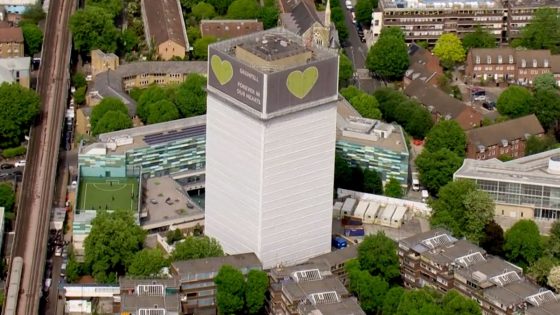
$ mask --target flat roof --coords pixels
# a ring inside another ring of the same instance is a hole
[[[257,256],[253,253],[246,253],[244,254],[239,254],[220,257],[212,257],[182,261],[177,261],[172,263],[172,267],[179,276],[184,279],[196,280],[200,280],[213,278],[213,275],[207,278],[207,274],[212,273],[217,273],[222,265],[230,265],[236,268],[255,268],[262,269],[262,265]]]
[[[310,281],[301,281],[297,282],[295,281],[283,282],[282,289],[289,297],[291,302],[298,301],[306,298],[310,294],[334,291],[340,296],[338,297],[348,295],[348,291],[337,277],[328,277],[320,280]]]
[[[462,257],[470,253],[480,252],[483,256],[486,252],[481,248],[465,240],[459,240],[451,244],[442,246],[430,251],[425,251],[420,255],[426,257],[431,261],[435,262],[441,265],[449,264],[455,261],[455,259]]]
[[[304,304],[299,307],[303,314],[309,314],[332,315],[365,315],[366,313],[362,310],[357,301],[354,297],[349,298],[343,298],[340,302],[336,303],[324,304]],[[319,313],[315,312],[319,311]]]
[[[504,273],[508,271],[514,271],[521,275],[523,271],[522,269],[509,262],[506,261],[498,257],[488,256],[485,261],[472,265],[468,267],[461,267],[455,270],[455,273],[470,281],[475,282],[473,276],[475,273],[480,276],[484,276],[486,281],[490,278]]]
[[[523,302],[526,298],[539,292],[541,289],[540,287],[526,280],[522,280],[517,282],[511,283],[504,286],[497,286],[484,290],[484,296],[490,299],[498,302],[503,305],[508,306],[519,303]]]
[[[519,183],[531,185],[538,185],[560,187],[560,175],[548,172],[549,162],[551,158],[560,158],[560,148],[559,148],[505,162],[495,159],[485,160],[465,159],[462,166],[455,172],[454,179],[461,179],[459,178],[486,180]]]
[[[137,295],[121,294],[121,312],[135,312],[142,308],[153,308],[155,304],[160,308],[162,308],[170,312],[180,312],[180,303],[178,294],[171,294],[163,296]]]
[[[488,9],[495,9],[503,7],[500,1],[494,0],[382,0],[383,8],[398,9],[402,10],[421,9],[445,9],[449,10],[454,9],[479,9],[483,8]]]
[[[330,267],[342,264],[352,259],[357,257],[357,246],[350,245],[342,249],[332,251],[329,253],[323,254],[310,259],[309,262],[322,262],[330,266]]]

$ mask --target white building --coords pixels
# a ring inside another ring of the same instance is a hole
[[[217,43],[209,48],[209,72],[208,79],[206,169],[206,234],[219,240],[227,254],[254,252],[262,262],[265,269],[280,265],[292,265],[330,251],[332,208],[338,74],[338,56],[324,48],[305,46],[300,37],[283,29],[274,29]]]

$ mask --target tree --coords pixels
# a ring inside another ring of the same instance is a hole
[[[534,99],[532,112],[534,112],[537,117],[542,125],[546,129],[558,129],[558,121],[560,118],[560,95],[558,91],[554,89],[548,88],[540,88],[542,89],[537,89],[534,95]]]
[[[533,81],[533,86],[535,90],[550,89],[558,89],[558,85],[555,78],[553,74],[549,72],[550,73],[547,73],[541,74],[535,77]]]
[[[193,44],[196,40],[201,38],[202,37],[201,32],[199,27],[194,26],[190,26],[188,27],[187,28],[187,36],[189,40],[189,42],[193,42]]]
[[[352,78],[353,74],[353,66],[351,61],[342,51],[339,55],[339,88],[340,88],[347,85],[348,81]]]
[[[407,47],[404,41],[404,36],[398,36],[383,34],[388,32],[392,34],[396,33],[391,27],[382,29],[379,40],[370,48],[366,61],[367,68],[378,75],[387,80],[401,80],[405,72],[408,68],[409,64],[408,52]]]
[[[202,60],[206,60],[208,56],[208,46],[213,43],[217,42],[217,38],[213,36],[205,36],[201,38],[196,40],[193,45],[193,49],[194,55],[197,59]]]
[[[365,183],[364,171],[361,167],[357,166],[354,166],[350,168],[350,177],[348,185],[348,189],[356,191],[364,191],[365,189],[364,185]],[[374,181],[373,179],[370,181]]]
[[[520,266],[526,268],[536,261],[541,255],[543,250],[542,248],[539,230],[535,222],[531,220],[520,220],[513,225],[505,234],[505,240],[504,249],[507,260]]]
[[[174,120],[180,118],[179,112],[176,106],[169,100],[164,99],[157,102],[149,104],[147,108],[148,114],[147,121],[146,119],[147,124],[152,124],[164,122]]]
[[[549,274],[548,277],[548,285],[554,288],[556,292],[560,292],[560,266],[556,266],[551,269]]]
[[[228,8],[227,13],[227,17],[230,19],[252,19],[257,18],[260,11],[260,7],[258,3],[254,0],[234,0]]]
[[[389,288],[388,283],[380,277],[371,275],[366,271],[357,269],[353,269],[349,272],[348,276],[350,291],[357,296],[359,302],[362,309],[369,314],[375,314],[379,312],[383,306],[384,298]]]
[[[94,6],[99,7],[104,9],[109,13],[110,13],[112,17],[115,17],[119,15],[123,9],[123,2],[120,0],[86,0],[86,7],[89,6]]]
[[[73,96],[74,100],[77,105],[82,105],[85,103],[86,99],[86,87],[84,86],[77,88]]]
[[[183,241],[176,244],[175,249],[172,254],[172,261],[195,259],[209,257],[218,257],[225,256],[221,246],[217,240],[213,238],[206,236],[194,237],[196,236],[189,236]]]
[[[206,114],[206,79],[204,76],[197,74],[189,74],[184,82],[178,87],[174,101],[182,117],[190,117]]]
[[[374,235],[367,235],[358,247],[358,259],[361,269],[367,271],[374,276],[379,276],[388,282],[395,281],[400,275],[398,258],[397,253],[397,249],[395,243],[382,232],[379,232]]]
[[[90,122],[92,129],[96,129],[97,124],[101,119],[107,112],[112,111],[120,112],[128,116],[128,110],[125,104],[119,99],[115,97],[104,97],[100,103],[93,107],[90,117]]]
[[[166,242],[171,245],[183,239],[184,239],[184,237],[182,231],[179,229],[177,228],[173,230],[169,230],[166,234]]]
[[[15,194],[13,189],[12,186],[6,183],[1,183],[0,186],[0,205],[4,208],[6,212],[11,212],[15,203]]]
[[[464,157],[467,142],[465,133],[459,124],[454,120],[442,120],[433,127],[427,134],[424,149],[434,152],[440,149],[447,149],[455,153],[460,157]]]
[[[400,301],[405,291],[402,287],[398,286],[395,286],[390,289],[389,290],[385,296],[385,299],[383,303],[382,312],[383,315],[393,315],[397,313],[397,310],[400,303]]]
[[[333,5],[331,11],[331,19],[338,33],[340,44],[344,43],[347,39],[349,34],[345,22],[346,13],[345,12],[340,6],[341,5],[336,5],[337,1],[332,1],[331,4]]]
[[[433,226],[441,226],[447,228],[457,237],[466,237],[471,241],[477,243],[484,237],[484,227],[493,219],[494,209],[494,205],[492,199],[484,192],[477,190],[475,182],[470,181],[460,180],[450,182],[444,186],[439,191],[439,198],[430,200],[430,205],[432,209],[432,215],[430,221]]]
[[[440,188],[450,182],[454,173],[462,164],[463,159],[456,154],[446,149],[441,149],[434,152],[430,152],[425,150],[417,156],[415,162],[419,172],[419,178],[420,180],[432,195],[437,195]]]
[[[548,282],[548,276],[551,270],[555,266],[559,264],[558,260],[552,257],[548,256],[542,256],[533,264],[528,268],[528,273],[538,284],[542,286],[546,286]]]
[[[115,52],[117,45],[117,41],[119,33],[113,23],[113,16],[105,10],[96,6],[87,6],[83,9],[78,10],[70,17],[70,29],[72,33],[74,45],[75,49],[82,53],[86,53],[94,49],[100,49],[105,52]]]
[[[225,15],[229,7],[233,1],[234,0],[210,0],[207,2],[214,6],[218,15]],[[197,3],[198,1],[199,0],[194,0],[194,3]]]
[[[223,265],[214,279],[217,291],[216,296],[216,300],[219,313],[224,315],[229,314],[241,314],[244,306],[245,281],[242,273],[233,267],[228,265]]]
[[[335,167],[334,184],[334,188],[344,188],[349,189],[351,180],[351,170],[348,163],[340,153],[336,151],[335,156]]]
[[[30,21],[33,24],[37,24],[46,17],[46,14],[42,7],[41,3],[37,3],[30,6],[28,6],[22,14],[22,19],[26,21]]]
[[[479,25],[477,25],[474,32],[470,32],[463,37],[462,41],[464,49],[467,51],[473,48],[496,48],[496,38],[486,30]]]
[[[92,222],[91,230],[85,241],[85,264],[98,283],[116,283],[118,275],[123,275],[132,262],[135,253],[141,249],[146,235],[145,231],[137,225],[133,216],[132,211],[118,210],[111,213],[102,210],[98,212]]]
[[[360,24],[362,24],[368,26],[371,24],[372,14],[374,7],[374,5],[373,1],[369,0],[358,0],[355,6],[355,11],[356,21]]]
[[[555,8],[539,8],[534,14],[530,22],[521,32],[521,42],[522,46],[531,49],[543,49],[550,50],[554,54],[560,53],[560,19]]]
[[[371,169],[367,168],[363,170],[363,186],[365,192],[377,194],[383,194],[383,187],[382,180],[380,175],[378,171]]]
[[[27,134],[32,123],[39,113],[39,97],[35,91],[23,87],[16,83],[9,84],[5,82],[0,85],[0,147],[4,148],[18,146],[23,139],[25,134]]]
[[[355,97],[359,96],[360,95],[363,93],[365,93],[356,87],[357,86],[350,85],[350,86],[343,88],[340,90],[340,94],[347,100],[349,101]]]
[[[72,85],[77,88],[83,87],[87,87],[87,82],[84,73],[80,72],[76,72],[73,76],[72,74],[71,81]]]
[[[250,270],[247,275],[247,278],[245,294],[246,307],[249,314],[260,314],[264,306],[269,283],[268,280],[268,276],[266,272],[258,270]]]
[[[142,90],[140,97],[138,98],[136,112],[139,118],[143,121],[147,121],[149,114],[149,105],[157,102],[161,100],[168,100],[168,96],[165,90],[161,87],[157,85],[152,85],[147,88]]]
[[[539,137],[540,136],[530,135],[526,142],[525,149],[525,154],[526,156],[530,155],[535,154],[549,150],[558,146],[558,145],[553,137],[546,135]]]
[[[481,315],[482,313],[480,307],[477,302],[470,298],[465,297],[454,290],[449,290],[445,295],[442,300],[442,309],[444,314],[467,315]]]
[[[355,109],[365,118],[374,119],[381,119],[381,113],[379,109],[377,100],[373,96],[366,93],[361,93],[360,95],[356,96],[349,101]]]
[[[435,299],[424,289],[412,289],[414,290],[405,291],[401,298],[401,300],[397,310],[396,315],[443,315],[441,310],[436,303]]]
[[[23,33],[24,39],[25,49],[28,55],[32,56],[37,53],[41,51],[41,49],[43,38],[43,33],[36,24],[26,23],[21,28]]]
[[[82,273],[82,271],[81,264],[76,260],[73,248],[70,245],[68,253],[68,260],[66,268],[66,281],[69,283],[73,283],[77,281]]]
[[[419,139],[423,139],[433,126],[433,120],[431,115],[429,111],[422,107],[414,101],[408,101],[412,104],[416,104],[412,108],[411,114],[412,116],[408,118],[404,127],[407,132],[413,137]]]
[[[390,177],[386,185],[385,184],[384,194],[389,197],[398,198],[402,198],[404,194],[403,189],[401,186],[400,182],[395,178],[394,177]]]
[[[132,122],[129,116],[119,111],[114,111],[112,110],[105,113],[104,115],[91,130],[92,135],[98,135],[104,133],[126,129],[133,127]]]
[[[194,17],[198,20],[207,19],[211,19],[215,17],[216,13],[214,7],[210,4],[203,2],[199,2],[199,3],[195,5],[192,9],[192,13]]]
[[[500,114],[507,116],[511,118],[515,118],[527,115],[531,112],[531,108],[533,100],[533,96],[532,96],[530,91],[523,87],[513,85],[509,87],[498,97],[497,104],[497,108]]]
[[[128,266],[127,275],[131,276],[144,277],[152,277],[157,276],[160,272],[162,268],[169,266],[169,262],[164,256],[164,252],[158,248],[153,249],[143,249],[135,254],[133,259],[130,265]]]
[[[437,41],[433,50],[433,54],[437,56],[444,67],[449,69],[453,68],[455,64],[461,62],[465,60],[465,50],[462,45],[461,40],[455,34],[451,33],[447,33],[440,36]]]
[[[264,29],[267,29],[272,28],[278,26],[278,21],[280,13],[280,12],[277,6],[273,3],[272,5],[265,5],[264,7],[260,8],[258,18],[262,21]]]
[[[503,247],[504,241],[505,243],[503,229],[493,220],[486,224],[483,231],[484,233],[479,243],[480,246],[486,250],[488,254],[499,256],[504,256]]]
[[[124,55],[133,51],[136,49],[140,42],[140,39],[136,32],[133,28],[130,27],[122,31],[121,36],[120,34],[118,44],[119,50],[120,55]]]

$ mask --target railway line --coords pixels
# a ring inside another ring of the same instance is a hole
[[[21,278],[19,285],[19,293],[13,314],[24,315],[37,314],[39,310],[43,273],[45,263],[50,213],[52,206],[56,172],[63,119],[69,85],[70,37],[68,22],[75,5],[74,0],[51,0],[47,17],[42,53],[42,60],[39,72],[37,89],[41,99],[41,111],[36,123],[31,129],[27,157],[27,164],[24,171],[21,197],[18,203],[15,236],[11,257],[10,275],[14,274],[13,269],[22,263]],[[7,314],[5,305],[4,313]],[[6,305],[11,303],[6,301]],[[11,283],[12,279],[7,282]]]

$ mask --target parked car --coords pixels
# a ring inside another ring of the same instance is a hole
[[[5,163],[0,165],[0,169],[10,169],[15,167],[15,165],[9,163]]]
[[[15,164],[15,167],[24,167],[26,164],[26,160],[19,160],[21,161],[17,161]]]
[[[347,247],[347,241],[343,238],[339,236],[335,236],[337,237],[333,237],[332,242],[332,246],[338,249],[341,249]]]
[[[487,100],[486,95],[477,95],[479,96],[474,96],[474,100],[477,101],[485,101]]]
[[[494,110],[496,106],[496,103],[493,101],[484,101],[482,104],[483,107],[488,110]]]

